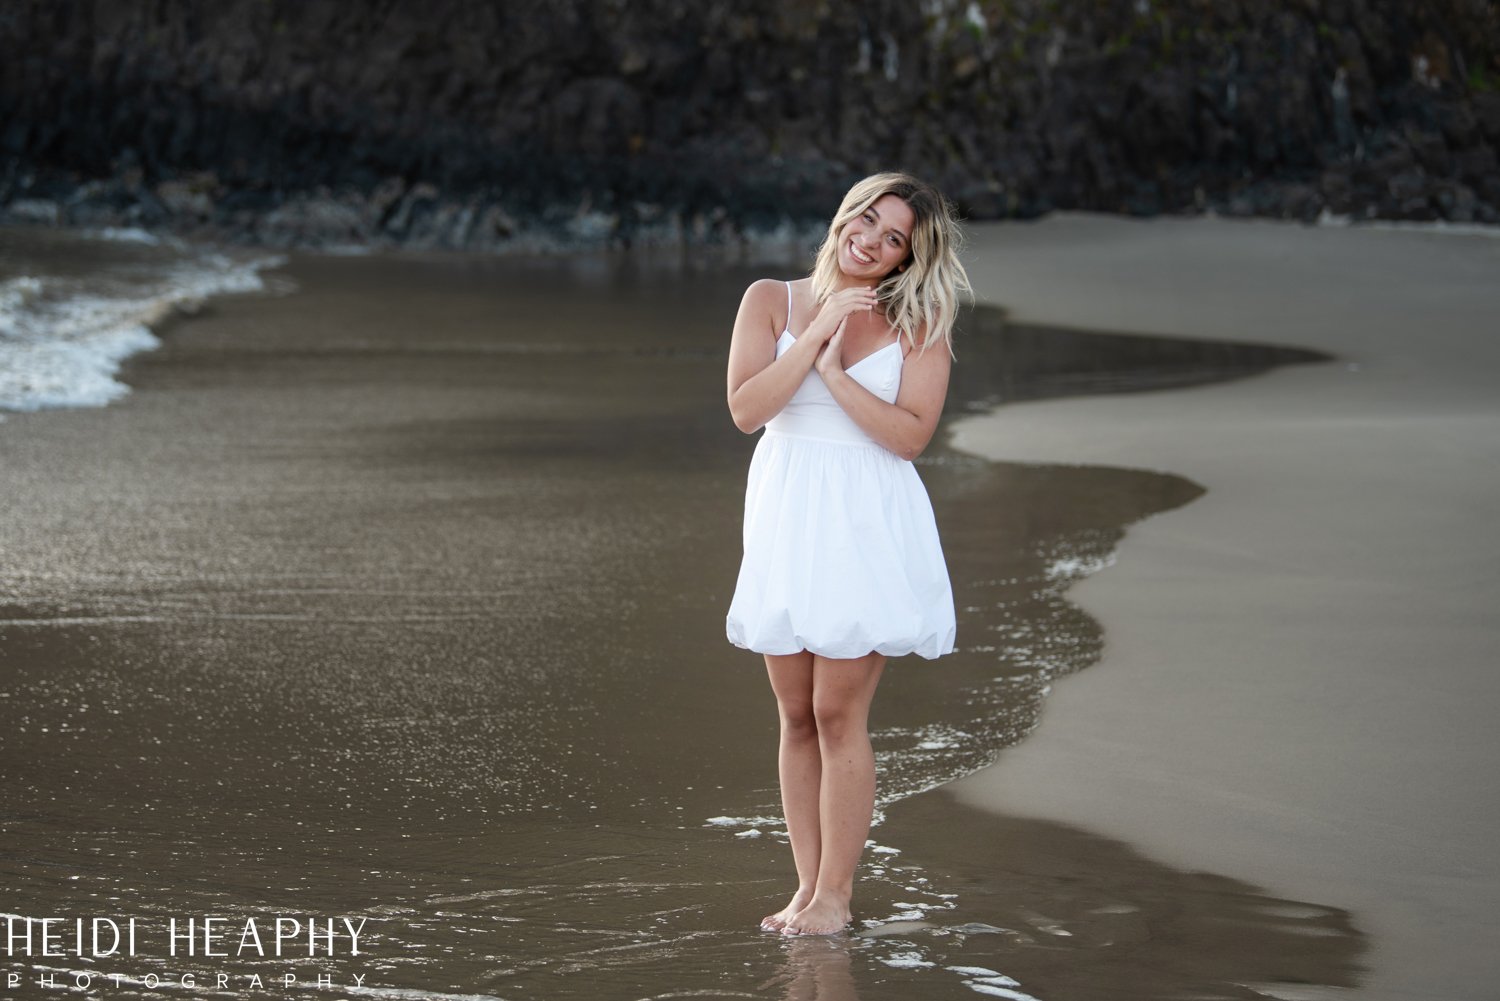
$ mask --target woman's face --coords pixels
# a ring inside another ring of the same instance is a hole
[[[914,221],[914,215],[909,205],[895,193],[882,196],[845,226],[841,234],[838,258],[841,269],[850,276],[880,281],[909,257],[909,240]]]

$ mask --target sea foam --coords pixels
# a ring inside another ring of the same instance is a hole
[[[286,261],[277,255],[240,260],[214,250],[148,240],[136,233],[77,233],[73,239],[124,245],[118,259],[91,254],[99,263],[90,269],[71,266],[51,235],[47,253],[28,254],[24,230],[12,240],[6,258],[8,275],[0,275],[0,410],[33,411],[49,408],[105,406],[130,391],[117,377],[122,362],[135,353],[155,349],[162,343],[152,330],[175,311],[191,312],[213,295],[264,290],[260,271]],[[152,251],[150,257],[128,252],[132,246]]]

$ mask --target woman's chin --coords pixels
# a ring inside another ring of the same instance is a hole
[[[879,284],[887,277],[889,273],[884,274],[878,273],[878,270],[867,265],[862,265],[847,259],[840,259],[840,269],[844,276],[852,280]]]

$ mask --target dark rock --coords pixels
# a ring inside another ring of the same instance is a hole
[[[1227,202],[1221,206],[1220,213],[1230,217],[1249,217],[1256,214],[1256,205],[1255,200],[1251,194],[1246,192],[1241,192],[1231,196]]]
[[[394,206],[398,205],[407,188],[405,179],[400,177],[386,177],[375,186],[366,200],[369,216],[369,221],[377,226],[383,226],[390,215]]]
[[[1500,22],[1477,0],[1333,0],[1325,4],[1209,0],[1194,6],[1066,1],[1041,8],[1029,1],[981,26],[899,0],[739,0],[572,0],[475,4],[460,0],[391,0],[378,8],[316,0],[284,5],[221,0],[210,19],[189,6],[133,0],[17,0],[0,15],[0,51],[26,55],[0,61],[0,202],[13,218],[209,229],[274,242],[392,241],[439,247],[559,246],[680,238],[713,240],[823,221],[851,181],[872,170],[898,166],[938,181],[972,218],[1032,217],[1058,207],[1144,214],[1197,210],[1306,219],[1322,212],[1487,220],[1500,205],[1494,150],[1500,147],[1500,98],[1483,76],[1500,58]]]
[[[1425,200],[1429,189],[1428,177],[1419,170],[1406,170],[1387,179],[1387,189],[1391,197],[1403,204],[1417,200]]]
[[[4,207],[4,221],[15,223],[55,225],[62,221],[61,206],[54,200],[42,198],[21,198],[13,201]]]
[[[163,205],[176,219],[187,221],[204,221],[210,217],[214,207],[211,195],[215,185],[210,174],[207,178],[179,179],[163,181],[156,185],[155,192]]]
[[[1350,171],[1346,166],[1325,171],[1320,178],[1320,192],[1329,211],[1338,215],[1349,215],[1356,207],[1355,191]]]
[[[1452,162],[1447,146],[1441,134],[1425,131],[1409,124],[1403,131],[1416,160],[1426,172],[1441,176],[1451,172]]]
[[[644,142],[645,118],[640,97],[630,85],[619,79],[603,77],[574,80],[557,93],[542,113],[542,137],[545,148],[557,152],[577,152],[597,155],[633,151]]]
[[[232,216],[241,213],[256,214],[267,213],[275,209],[280,201],[274,192],[265,189],[241,188],[230,192],[222,197],[215,206],[216,214],[221,217]]]
[[[1486,202],[1500,209],[1500,173],[1490,173],[1477,178],[1473,185],[1478,195]]]
[[[129,211],[129,222],[148,228],[164,226],[174,222],[173,212],[150,188],[140,187],[133,192],[135,200]]]
[[[340,201],[324,192],[310,196],[296,196],[260,218],[257,231],[269,244],[280,246],[333,246],[364,242],[374,235],[367,223],[367,213],[362,205],[352,199]]]
[[[384,223],[385,233],[399,240],[411,235],[413,228],[420,229],[425,218],[430,216],[435,212],[439,195],[437,187],[429,183],[423,182],[415,185],[408,191]]]
[[[997,181],[984,184],[972,183],[952,190],[950,196],[956,204],[962,216],[969,218],[998,218],[1007,215],[1007,194],[1003,185]]]
[[[1500,92],[1491,91],[1471,94],[1470,100],[1477,124],[1484,137],[1491,145],[1500,146]]]
[[[1417,161],[1413,151],[1408,145],[1403,143],[1393,146],[1379,155],[1355,164],[1355,175],[1358,180],[1378,183],[1397,175],[1411,171],[1417,167]]]
[[[1447,145],[1460,149],[1471,148],[1482,141],[1478,119],[1473,109],[1463,101],[1454,100],[1439,102],[1433,109],[1439,127]]]
[[[1481,146],[1455,154],[1453,158],[1454,171],[1457,176],[1470,183],[1475,183],[1486,177],[1492,177],[1500,173],[1500,166],[1494,150]]]
[[[1434,198],[1440,217],[1457,222],[1474,222],[1477,199],[1474,191],[1465,185],[1456,183],[1444,183],[1439,186]]]
[[[1311,223],[1320,216],[1325,203],[1318,189],[1310,184],[1293,183],[1283,186],[1280,191],[1281,205],[1280,217],[1292,218]]]

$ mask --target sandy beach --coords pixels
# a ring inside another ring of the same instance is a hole
[[[3,974],[135,977],[108,997],[160,997],[144,977],[232,976],[222,996],[258,998],[251,974],[462,998],[735,996],[842,1001],[1001,997],[1063,1001],[1270,996],[1477,997],[1494,873],[1481,845],[1494,813],[1485,780],[1486,537],[1494,425],[1476,287],[1496,244],[1467,238],[1194,221],[1142,223],[1063,216],[1039,224],[976,229],[970,264],[987,307],[966,313],[944,429],[918,465],[934,503],[960,613],[959,651],[937,662],[893,661],[872,711],[881,814],[858,879],[856,933],[838,941],[788,942],[755,927],[788,893],[790,862],[775,786],[776,714],[759,659],[724,640],[751,439],[732,428],[722,397],[728,319],[750,280],[798,275],[806,262],[649,266],[637,259],[290,254],[256,293],[222,295],[151,324],[160,346],[128,357],[110,404],[7,413],[0,423],[0,759],[7,763],[0,890],[8,914],[138,917],[144,946],[135,957],[12,957]],[[173,249],[34,230],[0,232],[0,269],[21,322],[124,276],[140,281],[179,266]],[[171,918],[365,917],[361,956],[184,958],[162,949]]]
[[[1254,887],[1192,879],[1059,825],[993,817],[923,792],[980,767],[1035,727],[1051,679],[1095,663],[1100,629],[1065,596],[1069,584],[1107,560],[1125,525],[1193,500],[1200,488],[1169,473],[995,464],[935,445],[920,467],[936,505],[963,614],[963,650],[941,662],[892,665],[873,719],[885,812],[859,883],[860,934],[839,943],[786,943],[756,926],[786,895],[791,874],[775,786],[776,717],[760,659],[726,643],[723,617],[739,554],[745,468],[754,440],[733,429],[722,396],[728,318],[748,282],[802,265],[649,269],[634,260],[293,255],[266,275],[266,291],[222,296],[153,324],[160,346],[128,357],[111,404],[8,413],[0,427],[5,513],[0,529],[0,757],[8,763],[0,889],[9,914],[137,917],[141,954],[50,962],[13,956],[6,975],[232,976],[229,996],[256,997],[249,975],[316,977],[432,996],[643,998],[731,988],[753,996],[804,997],[811,981],[843,984],[825,999],[969,998],[1007,980],[1032,997],[1084,997],[1124,977],[1146,999],[1279,971],[1290,932],[1256,921]],[[1271,364],[1262,351],[1053,332],[1005,324],[996,313],[971,316],[957,413],[1003,398],[1230,378]],[[178,267],[173,248],[38,230],[2,234],[15,315],[46,335],[48,295],[64,304],[101,282]],[[210,914],[238,920],[282,913],[370,919],[363,956],[187,962],[161,948],[171,919]],[[1360,939],[1335,915],[1302,975],[1336,983]],[[1146,967],[1111,944],[1147,929],[1158,939]],[[139,981],[110,996],[154,996]],[[1236,928],[1234,941],[1192,927]]]
[[[1006,815],[1056,821],[1120,841],[1177,870],[1221,872],[1276,893],[1344,909],[1369,940],[1357,989],[1265,984],[1261,993],[1279,998],[1489,999],[1500,971],[1500,861],[1493,847],[1500,802],[1493,774],[1500,752],[1492,717],[1500,696],[1496,666],[1500,492],[1500,240],[1491,235],[1205,219],[1141,221],[1064,213],[1031,225],[975,225],[966,258],[980,299],[1004,305],[1018,322],[1304,347],[1336,356],[1330,363],[1287,367],[1241,381],[1182,390],[1019,403],[955,423],[953,446],[1001,462],[1122,467],[1176,472],[1207,489],[1195,502],[1130,526],[1112,565],[1068,592],[1105,630],[1101,662],[1055,686],[1037,729],[988,769],[945,788],[944,795]]]

